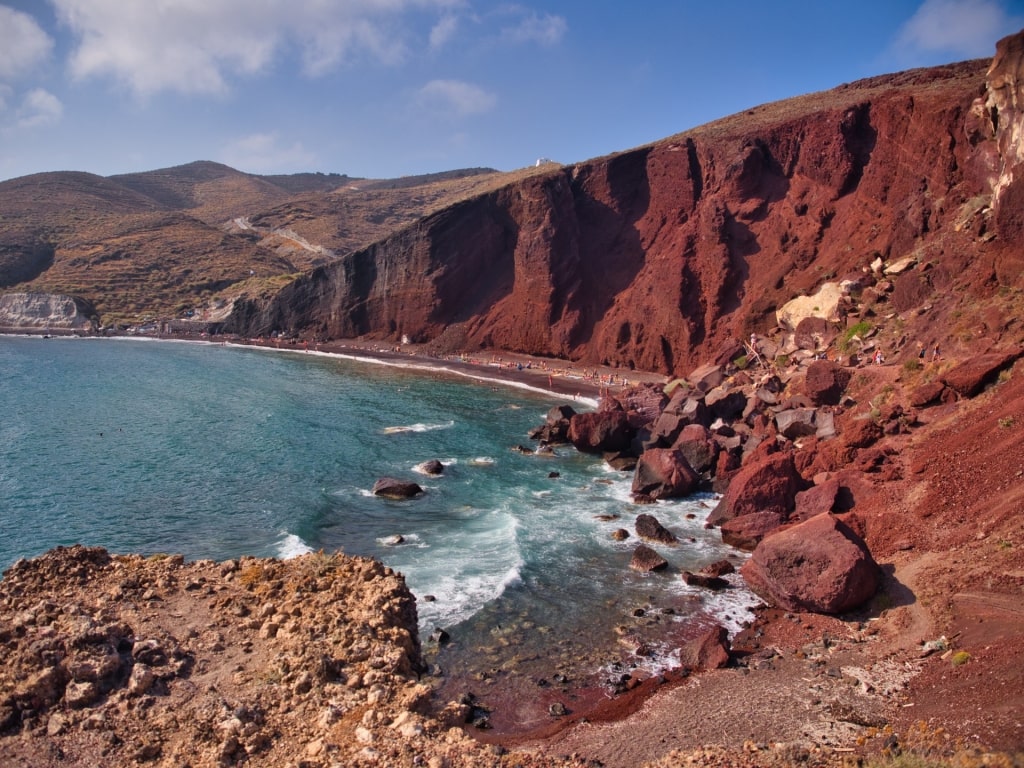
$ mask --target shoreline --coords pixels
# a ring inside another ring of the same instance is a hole
[[[109,336],[49,332],[53,338],[71,338],[147,342],[171,342],[226,346],[348,360],[471,379],[483,385],[517,388],[553,398],[577,407],[596,408],[601,397],[641,383],[664,383],[669,377],[649,372],[625,371],[605,366],[585,367],[569,361],[496,351],[439,356],[427,353],[424,348],[411,345],[389,348],[379,342],[351,339],[312,343],[218,336],[194,337],[175,335],[140,334]],[[463,730],[481,743],[511,746],[551,737],[583,722],[615,722],[634,712],[668,680],[678,681],[684,678],[677,669],[667,669],[660,673],[639,677],[623,692],[610,697],[598,681],[600,674],[596,669],[563,692],[575,703],[569,715],[538,724],[495,731],[479,730],[468,723]],[[464,676],[449,673],[444,676],[446,685],[452,683],[469,688],[474,681]],[[503,705],[512,703],[519,694],[510,692],[500,697]],[[3,333],[8,336],[40,338],[44,333]]]
[[[595,408],[601,396],[643,383],[666,384],[670,379],[668,375],[596,365],[584,365],[567,360],[497,350],[458,353],[441,356],[429,353],[423,345],[391,345],[388,349],[381,342],[357,339],[340,339],[316,343],[217,336],[196,337],[173,334],[145,334],[108,336],[58,331],[42,331],[2,329],[0,336],[35,338],[65,338],[158,341],[219,345],[331,357],[444,373],[502,386],[511,386],[542,394],[567,398]]]

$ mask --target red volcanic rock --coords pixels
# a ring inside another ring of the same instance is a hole
[[[701,478],[688,463],[683,452],[677,449],[654,448],[645,451],[638,460],[632,484],[632,493],[642,494],[655,498],[671,498],[684,497],[695,491],[699,484]]]
[[[684,667],[694,670],[702,670],[719,669],[727,666],[730,660],[730,647],[727,630],[719,625],[713,625],[693,639],[682,644],[680,648],[680,664]]]
[[[781,513],[773,511],[761,511],[742,515],[722,523],[721,528],[722,541],[726,544],[747,551],[752,551],[764,538],[782,525],[788,517]]]
[[[575,414],[570,420],[568,437],[577,450],[586,453],[597,453],[623,451],[629,447],[633,432],[629,425],[627,413],[621,409]]]
[[[634,551],[630,564],[630,568],[643,572],[647,572],[664,569],[669,563],[655,551],[649,547],[641,544]]]
[[[845,421],[841,431],[841,438],[844,444],[852,448],[865,448],[874,444],[882,435],[882,428],[867,416],[858,416]]]
[[[936,380],[919,386],[912,391],[909,396],[909,402],[913,407],[922,408],[937,403],[941,398],[946,387],[944,382]]]
[[[638,537],[664,544],[673,545],[677,544],[678,540],[676,536],[662,525],[653,515],[644,513],[637,516],[635,523],[635,530]]]
[[[1001,371],[1009,366],[1024,354],[1024,350],[1018,349],[1011,351],[981,355],[965,361],[943,375],[943,381],[963,397],[973,397],[982,391],[985,386],[994,382]]]
[[[843,393],[850,379],[850,371],[828,360],[815,360],[808,367],[804,383],[804,392],[812,401],[816,405],[835,405],[839,403]]]
[[[795,503],[795,509],[790,520],[804,521],[821,514],[836,511],[835,507],[840,493],[840,483],[838,478],[830,478],[821,484],[796,494]]]
[[[758,545],[750,559],[740,570],[749,588],[769,604],[786,610],[838,614],[859,606],[874,595],[881,581],[881,572],[863,540],[833,515],[823,514],[767,537]]]
[[[715,467],[721,447],[712,439],[710,432],[703,425],[695,424],[684,427],[673,447],[681,452],[689,465],[698,473],[707,472]]]
[[[774,513],[784,521],[794,508],[796,494],[806,486],[796,469],[793,455],[788,452],[776,452],[750,462],[740,468],[730,481],[729,486],[719,503],[709,516],[708,522],[713,525],[719,525],[729,520],[752,513]]]

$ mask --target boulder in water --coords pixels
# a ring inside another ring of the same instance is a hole
[[[630,563],[630,568],[643,572],[647,572],[664,569],[669,563],[650,547],[641,544],[635,550]]]
[[[417,483],[399,480],[394,478],[385,477],[378,480],[374,485],[372,491],[374,495],[392,499],[408,499],[423,493],[423,489]]]

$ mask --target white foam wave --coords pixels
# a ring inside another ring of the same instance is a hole
[[[485,456],[476,457],[469,460],[469,464],[472,466],[491,466],[495,464],[495,459],[491,457]]]
[[[300,537],[286,531],[281,531],[281,537],[276,543],[276,556],[281,559],[290,559],[316,551]]]
[[[400,426],[389,426],[384,428],[384,434],[395,434],[409,432],[414,432],[419,433],[438,430],[452,428],[455,423],[452,419],[447,422],[435,424],[428,424],[418,423],[410,425]]]

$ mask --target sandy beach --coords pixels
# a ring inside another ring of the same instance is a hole
[[[665,384],[669,378],[662,374],[622,369],[605,366],[587,366],[569,361],[500,351],[483,351],[444,355],[431,354],[423,345],[389,345],[383,342],[354,339],[328,341],[319,343],[260,339],[243,340],[213,337],[209,341],[295,352],[362,359],[414,368],[447,371],[456,375],[568,397],[592,405],[606,392],[614,392],[641,383]]]

